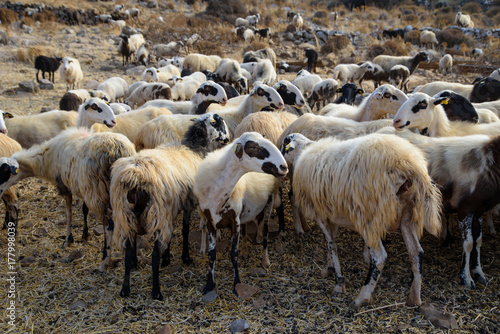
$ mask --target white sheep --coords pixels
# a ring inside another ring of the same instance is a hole
[[[264,213],[262,218],[264,226],[268,223],[269,216],[277,196],[277,181],[275,177],[282,177],[288,172],[286,162],[276,146],[259,134],[254,132],[249,132],[236,139],[232,145],[211,153],[203,160],[195,177],[195,185],[193,191],[199,202],[199,211],[202,221],[206,222],[209,235],[209,266],[206,285],[203,290],[203,295],[215,289],[214,273],[216,250],[216,230],[226,227],[231,227],[231,260],[234,270],[234,278],[233,293],[240,280],[238,269],[238,251],[239,237],[241,225],[256,219],[258,215]],[[262,263],[265,267],[270,265],[267,247],[267,233],[264,234]],[[264,227],[264,231],[268,230]]]
[[[453,59],[452,55],[448,54],[446,54],[440,59],[439,64],[438,72],[442,74],[443,75],[451,74],[452,72],[453,63]]]
[[[460,27],[473,28],[474,26],[474,24],[469,15],[462,14],[459,10],[456,15],[455,17],[454,24],[460,26]]]
[[[267,59],[261,59],[256,63],[252,74],[256,82],[261,82],[267,85],[273,85],[277,79],[277,75],[274,67],[272,64],[271,60]]]
[[[322,81],[322,79],[319,75],[315,74],[302,74],[301,76],[297,76],[292,82],[292,84],[293,84],[299,88],[303,95],[307,97],[311,91],[312,91],[314,86],[318,83]]]
[[[297,139],[307,142],[307,138],[298,134],[293,134],[285,138],[283,151],[286,156],[290,151],[295,157],[293,164],[294,171],[293,180],[294,202],[307,218],[317,222],[324,234],[327,242],[328,271],[335,274],[335,293],[346,292],[345,283],[337,254],[335,238],[339,226],[347,227],[356,231],[361,235],[369,248],[370,260],[370,269],[366,280],[359,294],[353,303],[354,308],[369,303],[387,257],[382,241],[388,232],[400,228],[411,262],[413,280],[407,302],[408,306],[421,305],[422,262],[423,254],[419,241],[424,229],[434,235],[439,235],[441,228],[439,216],[441,212],[441,197],[437,186],[433,184],[427,170],[427,161],[420,150],[405,140],[392,135],[373,134],[345,141],[340,141],[333,138],[326,138],[314,143],[302,145],[303,149],[294,145]]]
[[[184,101],[189,100],[193,97],[201,83],[196,80],[187,80],[178,82],[171,88],[171,99],[174,101]]]
[[[111,77],[98,85],[97,89],[105,92],[110,98],[109,102],[116,102],[124,99],[127,91],[128,85],[124,79],[120,77]]]
[[[123,11],[125,6],[123,5],[125,4],[118,4],[120,5],[115,5],[113,11],[113,12],[117,14],[118,13],[122,12]]]
[[[62,81],[66,83],[67,90],[71,89],[79,88],[83,79],[83,73],[79,62],[77,59],[70,57],[63,57],[62,64],[60,70],[60,76]]]
[[[111,204],[115,226],[115,243],[125,249],[125,275],[120,295],[124,297],[130,295],[130,272],[131,268],[137,260],[134,246],[136,242],[137,235],[154,236],[155,242],[152,255],[153,279],[152,298],[162,300],[158,276],[160,257],[164,250],[169,251],[175,221],[179,213],[183,212],[183,248],[182,259],[184,263],[190,263],[188,236],[190,219],[196,201],[192,193],[195,175],[202,160],[209,150],[212,143],[218,142],[225,144],[228,140],[224,121],[218,115],[206,114],[195,119],[183,139],[182,145],[172,146],[163,146],[156,149],[144,150],[135,155],[117,160],[113,166],[111,173],[110,194]],[[162,266],[168,265],[169,258],[164,256]]]
[[[255,41],[255,34],[253,30],[249,28],[243,32],[243,37],[245,41],[245,42],[249,43]]]
[[[260,14],[256,14],[254,15],[250,15],[245,17],[245,18],[249,23],[251,26],[256,27],[256,26],[259,21],[261,17]]]
[[[300,13],[298,13],[293,17],[292,22],[292,24],[298,29],[296,30],[301,30],[303,26],[304,22],[304,21]]]
[[[18,198],[16,192],[15,186],[12,186],[5,191],[1,197],[5,205],[6,213],[3,228],[16,228],[18,221],[18,211],[19,213]],[[22,149],[21,145],[16,141],[8,136],[4,134],[0,135],[0,157],[10,157],[16,152]],[[2,132],[5,128],[5,124],[3,122],[3,113],[0,109],[0,123],[2,123]]]
[[[143,72],[142,76],[142,80],[148,82],[157,82],[168,83],[174,75],[180,76],[180,72],[178,68],[174,65],[170,64],[157,69],[153,67],[148,68]]]
[[[328,103],[332,103],[339,87],[339,83],[334,79],[324,79],[314,85],[310,93],[308,100],[309,105],[312,109],[314,106],[314,104],[322,101]],[[319,109],[319,104],[318,107]]]
[[[419,63],[423,61],[428,61],[429,57],[426,52],[422,51],[413,57],[409,56],[396,56],[380,55],[374,58],[372,62],[375,64],[379,65],[383,68],[386,73],[389,73],[390,69],[395,65],[404,65],[410,70],[410,74],[413,74]]]
[[[472,104],[476,109],[488,109],[492,111],[498,116],[500,115],[500,101],[498,100],[496,101],[490,101],[478,103],[472,103]]]
[[[413,92],[416,93],[424,93],[432,96],[444,90],[450,90],[456,93],[469,99],[474,86],[469,84],[463,84],[450,82],[440,81],[434,81],[429,83],[416,87]]]
[[[102,124],[109,128],[113,128],[116,124],[116,119],[115,114],[113,110],[109,104],[105,101],[101,99],[97,98],[89,98],[82,104],[79,107],[75,126],[90,129],[93,124]]]
[[[147,101],[156,99],[161,98],[167,99],[171,99],[172,97],[171,89],[169,85],[165,83],[158,82],[156,83],[147,83],[138,87],[125,99],[125,103],[133,108],[137,105],[137,106],[141,106]]]
[[[229,58],[222,59],[216,72],[219,76],[221,80],[235,86],[240,93],[248,91],[248,80],[242,73],[240,65],[237,61]]]
[[[208,70],[215,73],[217,69],[221,60],[220,56],[215,55],[211,55],[207,56],[202,54],[193,53],[186,56],[183,63],[183,68],[187,68],[194,72],[199,71]]]
[[[127,138],[120,134],[110,133],[94,134],[83,128],[72,128],[62,132],[57,136],[28,150],[22,150],[13,154],[10,158],[1,158],[0,166],[7,166],[11,169],[3,169],[0,188],[0,196],[11,186],[26,178],[35,176],[45,179],[54,185],[66,201],[66,237],[63,246],[67,246],[74,240],[71,232],[72,212],[72,195],[81,198],[90,211],[94,213],[103,224],[104,228],[104,240],[103,259],[99,267],[99,271],[104,271],[108,268],[111,255],[111,240],[114,226],[111,216],[111,208],[109,198],[109,183],[111,166],[117,159],[135,154],[134,146]],[[84,238],[88,235],[88,230],[85,225]]]
[[[121,30],[122,29],[126,26],[126,22],[123,20],[114,20],[112,19],[108,21],[109,24],[115,27],[116,27]]]
[[[282,99],[275,89],[266,85],[258,83],[253,89],[249,95],[245,96],[243,102],[236,107],[230,107],[226,105],[225,108],[214,111],[223,118],[227,125],[230,138],[234,138],[234,132],[239,123],[247,116],[252,113],[260,111],[263,107],[270,107],[274,110],[283,110],[284,104]],[[179,142],[189,126],[192,116],[177,114],[170,116],[161,116],[154,120],[143,125],[135,137],[135,145],[139,148],[153,148],[158,145],[166,143]]]
[[[131,112],[131,107],[123,103],[109,103],[109,105],[113,111],[114,114],[117,115],[129,112],[130,110]]]
[[[389,72],[389,80],[390,84],[401,89],[402,91],[403,89],[405,93],[408,93],[408,88],[410,76],[410,71],[406,66],[402,65],[394,65]]]
[[[347,83],[354,83],[362,78],[367,71],[372,72],[374,71],[373,63],[369,62],[365,62],[361,65],[353,64],[341,64],[337,65],[334,69],[333,75],[333,79],[341,81],[343,85]]]
[[[235,27],[248,27],[250,26],[250,22],[244,18],[238,17],[235,21]]]
[[[422,133],[427,134],[432,137],[451,136],[462,136],[474,134],[500,135],[500,122],[478,124],[467,122],[450,122],[443,108],[440,104],[447,102],[447,98],[435,98],[420,92],[412,94],[409,98],[401,107],[393,119],[393,126],[397,129],[410,128],[416,128]]]
[[[153,48],[153,52],[156,58],[156,60],[160,59],[161,57],[170,56],[178,53],[180,49],[183,45],[181,42],[177,42],[173,41],[166,44],[156,44]],[[159,63],[157,67],[161,67]]]
[[[132,8],[128,11],[131,18],[135,18],[138,22],[139,20],[140,10],[136,8]]]
[[[423,30],[420,34],[420,45],[424,47],[429,48],[429,46],[433,49],[438,43],[438,41],[434,32],[433,31]]]
[[[482,49],[478,48],[474,48],[471,52],[471,58],[478,60],[480,58],[484,57],[484,51]]]
[[[140,81],[138,81],[134,82],[128,86],[127,90],[125,94],[125,99],[131,95],[135,89],[136,89],[146,84],[147,84],[147,82],[142,80]]]
[[[256,51],[247,51],[244,55],[243,59],[243,63],[253,62],[257,62],[258,60],[265,59],[270,59],[274,70],[276,66],[276,53],[271,48],[267,47],[263,48],[265,49],[260,49]],[[251,72],[253,71],[248,70]]]

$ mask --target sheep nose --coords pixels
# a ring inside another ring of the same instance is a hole
[[[280,165],[280,170],[285,173],[289,170],[288,169],[286,165]]]
[[[111,123],[116,125],[116,120],[114,119],[110,121],[112,122]]]
[[[397,126],[401,121],[401,119],[394,119],[393,122],[393,126]]]
[[[223,106],[225,106],[227,103],[227,98],[225,98],[219,103]]]
[[[284,108],[284,103],[282,102],[281,101],[278,105],[278,109],[280,109]]]
[[[0,132],[4,134],[8,133],[7,132],[7,129],[0,129]]]

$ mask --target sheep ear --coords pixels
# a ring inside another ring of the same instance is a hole
[[[8,112],[4,112],[3,115],[4,119],[7,118],[13,118],[14,116],[14,115]]]
[[[364,95],[364,91],[362,89],[358,89],[357,92],[357,93],[362,95],[363,93]]]
[[[10,172],[14,175],[16,175],[18,172],[18,168],[14,166],[10,166]]]
[[[339,88],[335,91],[338,93],[342,93],[342,88]]]
[[[236,143],[234,147],[234,152],[238,159],[242,159],[243,153],[243,145],[240,143]]]
[[[436,98],[433,103],[434,103],[434,105],[444,104],[444,105],[448,104],[449,100],[449,98],[448,97],[444,97],[442,98]]]

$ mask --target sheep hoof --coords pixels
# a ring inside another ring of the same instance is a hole
[[[152,294],[152,298],[155,300],[163,301],[163,297],[160,291],[157,292],[153,291]]]
[[[338,294],[342,294],[346,292],[346,290],[345,285],[341,284],[343,285],[336,285],[334,289],[334,295]]]
[[[411,295],[406,303],[406,306],[410,307],[415,306],[420,306],[422,304],[421,301],[420,297],[412,298]]]
[[[188,256],[186,257],[184,257],[182,258],[183,262],[185,265],[189,265],[193,263],[193,260]]]
[[[130,287],[128,284],[127,286],[123,286],[120,292],[120,296],[123,297],[128,297],[130,294]]]
[[[90,235],[88,231],[89,230],[84,230],[82,236],[82,240],[84,241],[88,241],[90,239]]]
[[[69,234],[69,236],[67,236],[65,241],[63,243],[62,247],[65,248],[72,244],[74,242],[74,238],[73,238],[72,234]]]
[[[106,272],[109,266],[109,263],[101,263],[99,266],[98,271],[102,273]]]
[[[356,309],[362,306],[370,303],[370,299],[362,299],[360,300],[356,299],[351,303],[351,307],[355,309]]]
[[[486,277],[479,274],[475,274],[474,279],[479,283],[485,286],[488,284],[488,279]]]

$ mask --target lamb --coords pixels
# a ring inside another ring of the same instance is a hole
[[[127,82],[121,77],[111,77],[98,85],[97,89],[103,91],[109,95],[109,102],[116,102],[124,99],[128,86]]]
[[[268,223],[268,219],[277,194],[277,186],[276,177],[283,177],[288,171],[285,161],[276,146],[259,134],[254,132],[249,132],[236,139],[232,145],[211,153],[203,160],[195,177],[195,183],[193,191],[199,202],[199,212],[202,220],[206,222],[209,235],[209,264],[207,281],[202,293],[206,294],[215,288],[214,272],[216,253],[216,230],[225,227],[231,227],[231,260],[234,270],[234,276],[233,293],[240,280],[238,266],[238,253],[239,237],[241,225],[254,220],[261,214],[265,232]],[[269,266],[267,233],[264,233],[262,262],[264,266]],[[212,175],[208,179],[205,175]],[[261,173],[271,174],[269,176]]]
[[[214,55],[209,56],[201,54],[194,53],[188,55],[184,58],[183,67],[189,69],[194,72],[199,71],[208,70],[214,72],[216,71],[218,67],[221,60],[220,56]]]
[[[459,26],[462,27],[469,28],[473,28],[474,26],[474,24],[469,15],[462,14],[460,11],[456,13],[454,24]]]
[[[255,41],[255,34],[253,30],[251,29],[246,29],[243,33],[243,37],[245,41],[249,43]]]
[[[173,59],[173,65],[180,69],[184,67],[183,66],[185,58],[178,55],[176,55]]]
[[[405,140],[392,135],[373,134],[345,141],[332,138],[326,138],[314,143],[299,134],[292,134],[285,139],[282,152],[286,156],[291,153],[295,158],[293,162],[294,173],[292,185],[294,192],[295,203],[308,219],[315,220],[323,231],[328,245],[328,271],[335,275],[336,282],[334,292],[346,292],[345,284],[336,250],[335,237],[339,226],[351,228],[360,234],[369,248],[370,258],[370,267],[367,278],[359,294],[352,304],[356,308],[371,301],[372,294],[388,256],[381,241],[389,231],[400,228],[409,254],[413,275],[413,280],[407,302],[408,306],[421,305],[422,262],[423,254],[419,241],[424,229],[436,237],[440,232],[441,197],[437,186],[433,184],[427,170],[427,161],[420,150]],[[306,144],[296,145],[299,140]]]
[[[259,40],[266,39],[270,39],[271,37],[271,29],[269,28],[263,28],[265,29],[260,29],[255,31],[255,33],[259,36]]]
[[[488,282],[481,268],[480,255],[480,248],[482,244],[482,216],[500,203],[500,190],[499,186],[500,164],[500,136],[476,135],[469,135],[465,137],[447,137],[437,138],[422,136],[413,133],[407,130],[400,130],[395,133],[418,145],[427,154],[429,175],[439,186],[443,195],[444,209],[447,214],[457,213],[460,228],[463,241],[463,259],[459,276],[461,282],[465,287],[473,289],[477,286],[474,279],[484,285]]]
[[[340,64],[335,67],[333,74],[333,78],[342,82],[342,84],[350,83],[354,83],[362,78],[367,71],[373,72],[374,68],[371,62],[366,62],[361,65],[353,64]]]
[[[70,57],[64,57],[62,61],[62,65],[60,69],[60,76],[62,81],[66,83],[67,91],[72,85],[72,89],[79,88],[81,83],[83,79],[83,73],[78,60],[74,58]]]
[[[314,86],[318,83],[322,81],[322,79],[319,75],[315,74],[309,74],[305,75],[297,76],[292,82],[292,84],[296,85],[300,90],[304,96],[308,96],[311,91],[312,91]]]
[[[410,70],[410,74],[413,74],[419,63],[423,61],[428,61],[429,57],[426,52],[422,51],[413,57],[409,56],[402,56],[400,57],[396,56],[380,55],[374,58],[372,62],[375,64],[380,65],[388,74],[391,68],[395,65],[404,65]]]
[[[16,228],[18,221],[18,211],[19,213],[18,199],[15,187],[13,186],[6,190],[3,194],[2,199],[4,203],[6,209],[6,213],[3,227],[4,229],[10,227]],[[22,150],[21,146],[18,142],[11,138],[5,135],[5,124],[2,124],[2,131],[4,134],[0,136],[0,157],[8,157],[12,156],[16,152]],[[0,117],[0,123],[3,123],[3,117]],[[0,109],[0,114],[4,114],[3,113]]]
[[[140,109],[150,107],[166,108],[174,114],[202,114],[206,113],[209,106],[213,103],[217,103],[224,107],[228,100],[227,96],[224,89],[221,85],[209,80],[201,84],[193,96],[190,102],[175,102],[170,100],[158,99],[146,102]]]
[[[159,83],[148,83],[140,86],[133,91],[131,95],[126,98],[125,103],[133,108],[136,105],[141,106],[147,101],[162,98],[167,99],[171,99],[172,95],[170,86],[164,83],[157,82]]]
[[[249,51],[245,53],[243,59],[243,63],[257,62],[257,61],[265,59],[269,59],[275,69],[276,65],[276,54],[271,48],[267,47],[266,48],[255,51]],[[250,71],[248,72],[254,72],[246,68],[246,69]]]
[[[315,50],[308,48],[309,49],[305,49],[305,61],[303,62],[307,62],[307,68],[306,66],[307,71],[314,73],[316,73],[316,66],[318,59],[318,54]]]
[[[148,43],[143,43],[138,49],[136,53],[136,55],[137,61],[145,66],[149,63],[150,59],[150,47]]]
[[[404,88],[404,93],[407,94],[408,92],[408,88],[410,76],[410,72],[408,68],[406,66],[402,65],[394,65],[389,72],[389,83],[403,90]]]
[[[308,98],[308,103],[311,108],[313,108],[314,104],[322,101],[326,101],[328,103],[332,103],[339,87],[338,82],[334,79],[326,79],[319,82],[314,85]],[[318,108],[319,111],[319,105]]]
[[[125,275],[120,295],[124,297],[130,295],[130,272],[132,267],[137,264],[136,251],[135,247],[137,235],[154,236],[155,241],[152,257],[153,280],[152,299],[163,300],[159,283],[159,272],[160,254],[164,251],[162,267],[169,264],[169,251],[175,220],[181,211],[183,212],[183,248],[182,259],[185,264],[190,264],[188,237],[191,213],[194,209],[196,200],[192,192],[195,176],[199,165],[213,142],[228,143],[225,123],[218,115],[206,114],[195,119],[183,138],[182,145],[172,146],[162,146],[156,149],[144,150],[135,155],[120,159],[113,165],[111,173],[110,196],[115,226],[115,243],[125,249]]]
[[[142,80],[148,82],[158,82],[167,83],[171,80],[174,75],[179,76],[181,75],[179,70],[176,66],[172,65],[167,65],[157,69],[153,67],[148,68],[144,71],[142,76]]]
[[[384,81],[388,82],[389,80],[389,73],[384,70],[380,65],[371,63],[373,64],[374,70],[373,72],[368,71],[364,74],[362,78],[360,78],[358,82],[361,88],[362,89],[363,89],[362,82],[364,80],[371,80],[374,82],[374,86],[375,88],[379,87],[382,83]]]
[[[234,132],[239,123],[247,116],[252,113],[257,112],[266,107],[270,107],[274,110],[281,111],[284,106],[283,100],[273,88],[260,83],[255,86],[248,96],[245,96],[243,102],[236,107],[231,108],[227,107],[216,111],[221,116],[227,124],[228,128],[229,137],[234,139]],[[145,148],[152,148],[165,143],[179,142],[189,126],[190,125],[192,116],[188,115],[173,115],[171,116],[161,116],[154,120],[143,125],[135,137],[135,144],[138,149]]]
[[[293,17],[292,22],[292,23],[297,29],[297,31],[301,30],[303,26],[304,22],[302,17],[300,13],[298,13]]]
[[[114,226],[110,213],[109,188],[111,166],[117,159],[135,154],[134,145],[121,134],[109,133],[94,134],[83,128],[72,128],[64,131],[57,136],[39,145],[15,153],[9,158],[0,158],[1,173],[0,196],[7,189],[23,179],[34,176],[43,178],[52,183],[66,200],[66,237],[63,246],[67,246],[74,240],[71,232],[72,210],[72,195],[76,196],[82,199],[87,207],[94,213],[103,224],[105,232],[103,254],[103,259],[99,267],[99,271],[104,271],[108,268],[111,254],[110,244]],[[88,237],[88,230],[84,229],[84,238]]]
[[[11,114],[5,115],[5,123],[8,130],[9,136],[19,142],[23,148],[29,148],[34,145],[41,143],[54,137],[65,129],[75,126],[78,115],[79,114],[71,112],[55,110],[38,114],[23,116],[16,115],[15,117]]]
[[[321,114],[325,116],[341,117],[353,120],[359,122],[363,122],[380,119],[388,114],[396,114],[399,109],[408,98],[406,94],[394,86],[389,84],[386,84],[379,87],[366,98],[361,103],[359,106],[352,106],[341,104],[330,104],[326,107],[322,109]]]
[[[424,47],[429,48],[429,44],[432,49],[438,44],[438,41],[434,32],[433,31],[423,30],[420,34],[420,45]]]
[[[242,73],[240,65],[236,60],[225,58],[220,61],[217,71],[218,76],[219,75],[220,79],[230,84],[234,85],[237,89],[239,93],[246,92],[248,89],[248,80]]]
[[[453,58],[450,54],[446,54],[440,59],[439,64],[438,72],[444,75],[451,74],[452,72],[453,62]]]
[[[188,80],[184,81],[178,82],[171,88],[171,99],[174,101],[184,101],[189,100],[193,97],[201,83],[196,80]]]
[[[86,100],[92,97],[98,97],[108,102],[110,99],[109,95],[103,91],[97,90],[89,91],[85,89],[78,89],[76,90],[69,90],[64,94],[59,102],[59,110],[72,111],[77,111],[79,106]]]
[[[453,136],[462,136],[474,134],[486,134],[494,136],[500,134],[500,122],[481,124],[477,124],[466,122],[450,122],[441,104],[448,102],[447,97],[434,98],[424,93],[417,92],[411,95],[407,101],[403,104],[393,119],[393,125],[395,129],[412,128],[416,128],[422,133],[427,134],[432,137]]]
[[[48,72],[48,79],[54,83],[54,73],[58,70],[61,63],[62,59],[61,57],[49,57],[40,55],[35,58],[34,66],[37,71],[36,74],[36,80],[39,84],[39,76],[38,78],[39,71],[42,71],[42,78],[45,79],[45,72]]]
[[[256,82],[260,82],[267,85],[273,85],[277,79],[277,75],[275,70],[270,59],[260,59],[255,66],[253,74]]]

